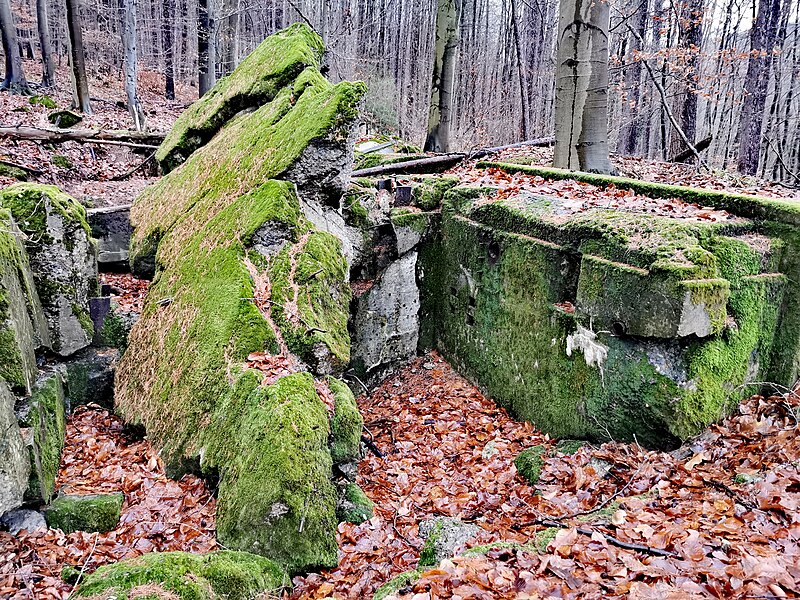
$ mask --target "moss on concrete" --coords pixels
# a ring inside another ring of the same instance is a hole
[[[688,223],[606,211],[588,211],[561,221],[552,217],[559,199],[488,200],[483,192],[456,188],[447,192],[443,209],[442,250],[420,264],[434,275],[430,283],[423,282],[423,294],[440,294],[426,318],[436,323],[438,345],[454,365],[520,418],[530,420],[552,435],[596,439],[635,439],[654,447],[671,447],[723,415],[745,392],[739,385],[770,372],[779,319],[791,319],[783,302],[785,276],[771,268],[793,269],[797,262],[777,256],[792,257],[787,235],[764,237],[765,224],[739,219],[724,227],[714,224]],[[797,344],[784,364],[797,365]]]
[[[522,451],[513,461],[519,475],[531,485],[537,485],[544,465],[544,460],[547,450],[546,446],[538,445]]]
[[[27,181],[28,177],[28,173],[24,170],[20,168],[2,161],[0,159],[0,176],[5,177],[13,178],[19,181]]]
[[[360,445],[363,426],[363,418],[359,411],[353,394],[349,387],[339,379],[328,377],[327,382],[334,396],[335,405],[334,412],[331,422],[330,453],[334,464],[340,464],[357,461],[360,457]]]
[[[520,172],[555,180],[570,179],[603,187],[613,186],[622,189],[628,189],[652,198],[677,198],[704,206],[711,206],[749,218],[772,220],[793,225],[800,225],[800,204],[789,201],[682,186],[677,186],[607,175],[585,173],[547,167],[517,165],[508,163],[481,162],[476,165],[480,168],[496,167],[511,173]]]
[[[282,378],[268,388],[258,387],[256,378],[247,373],[237,387],[252,390],[247,396],[235,394],[230,397],[231,403],[219,409],[217,414],[241,413],[236,431],[225,429],[228,438],[220,439],[213,427],[205,434],[208,461],[225,465],[226,471],[219,488],[217,531],[220,542],[227,547],[258,553],[273,558],[294,574],[316,568],[333,567],[337,565],[336,524],[336,491],[332,481],[332,462],[328,447],[329,430],[327,409],[316,393],[311,374],[299,373]]]
[[[50,373],[42,376],[37,382],[32,394],[27,403],[27,409],[20,420],[20,426],[28,429],[26,438],[31,454],[31,477],[25,499],[32,501],[49,502],[55,491],[55,483],[65,440],[66,428],[64,390],[62,376],[58,373]]]
[[[0,190],[0,206],[9,210],[12,214],[18,227],[24,232],[29,239],[26,246],[31,254],[35,254],[38,246],[49,239],[47,232],[47,218],[49,209],[64,218],[67,223],[79,225],[89,238],[91,233],[86,216],[85,208],[78,202],[55,186],[33,183],[18,183]]]
[[[67,495],[56,498],[44,510],[45,518],[49,527],[62,530],[65,534],[77,531],[98,532],[106,532],[116,528],[119,521],[124,497],[122,493],[80,496],[74,495]]]
[[[306,24],[297,23],[266,38],[253,52],[248,55],[230,75],[219,80],[215,86],[182,113],[157,151],[156,158],[166,174],[185,161],[195,150],[206,143],[230,120],[239,112],[248,108],[257,108],[273,100],[280,90],[293,82],[302,71],[308,67],[319,68],[324,48],[321,38]]]
[[[87,576],[76,592],[78,597],[89,597],[101,600],[126,600],[141,597],[141,593],[152,592],[158,597],[170,595],[181,600],[252,600],[261,594],[278,594],[282,589],[290,586],[288,575],[275,563],[263,557],[242,552],[223,550],[203,555],[190,554],[182,552],[152,553],[101,567]]]

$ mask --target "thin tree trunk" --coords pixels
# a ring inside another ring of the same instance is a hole
[[[214,76],[215,62],[212,58],[213,44],[212,46],[213,22],[211,11],[211,4],[214,0],[198,0],[198,25],[197,29],[198,41],[198,62],[199,84],[199,96],[203,96],[213,85],[214,81]]]
[[[47,0],[36,0],[37,18],[37,23],[38,33],[42,58],[42,85],[49,88],[55,84],[55,65],[53,60],[51,36],[48,18]]]
[[[173,23],[175,16],[175,0],[163,0],[162,33],[162,47],[164,59],[165,91],[165,98],[168,100],[175,100],[174,64]]]
[[[596,2],[592,0],[561,0],[558,30],[558,51],[556,80],[555,133],[554,166],[567,169],[604,173],[611,173],[607,141],[608,57],[609,6],[607,2]]]
[[[123,33],[124,55],[125,87],[129,111],[136,131],[144,131],[146,126],[144,110],[139,100],[137,92],[137,51],[136,47],[137,25],[137,5],[136,0],[124,0],[124,16]]]
[[[450,132],[452,118],[451,114],[456,63],[458,58],[458,46],[461,0],[439,0],[437,12],[436,40],[427,136],[425,144],[425,151],[446,152],[450,150]]]
[[[511,22],[515,45],[517,62],[517,71],[520,89],[521,115],[522,138],[527,139],[530,133],[528,118],[529,105],[528,94],[527,79],[524,74],[524,66],[523,50],[520,38],[516,1],[511,0]]]
[[[678,29],[680,42],[679,46],[686,58],[684,62],[684,71],[679,78],[679,86],[680,90],[676,107],[680,120],[681,128],[688,139],[693,143],[696,137],[696,126],[698,98],[696,92],[697,82],[699,81],[700,53],[702,41],[702,24],[704,13],[704,0],[688,0],[680,11]],[[673,156],[682,152],[687,149],[681,138],[673,136],[671,147]]]
[[[9,0],[0,0],[0,31],[5,58],[5,75],[0,88],[14,92],[26,94],[30,92],[23,70],[20,48],[17,36],[16,27]]]
[[[636,150],[642,124],[639,114],[641,110],[640,102],[642,85],[641,80],[642,65],[640,59],[634,55],[642,50],[640,39],[644,37],[647,18],[647,1],[638,5],[635,13],[633,26],[640,36],[629,36],[628,52],[629,56],[626,66],[624,77],[624,86],[627,97],[623,118],[627,121],[620,134],[621,139],[619,151],[625,155],[633,155]]]
[[[758,0],[758,13],[750,34],[751,46],[747,72],[744,85],[744,99],[739,126],[739,143],[737,167],[742,174],[755,175],[758,167],[760,146],[764,112],[772,62],[772,54],[777,34],[778,19],[780,14],[780,0]]]
[[[92,114],[85,64],[85,56],[82,35],[82,24],[80,12],[80,0],[66,0],[66,16],[70,45],[70,58],[73,81],[74,106],[86,114]]]

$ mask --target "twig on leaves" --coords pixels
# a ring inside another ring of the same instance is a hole
[[[676,553],[662,549],[635,543],[626,542],[604,532],[580,527],[573,528],[580,534],[591,537],[596,533],[602,535],[607,542],[619,548],[640,552],[662,557],[683,560],[682,556]],[[563,522],[549,519],[536,519],[514,527],[518,529],[533,525],[540,525],[546,527],[554,527],[564,529],[570,529],[572,526]]]
[[[380,451],[380,450],[374,442],[366,436],[362,435],[361,440],[365,445],[376,457],[380,458],[384,458],[385,454]]]
[[[760,510],[756,505],[744,499],[734,490],[725,484],[721,482],[711,479],[703,479],[703,484],[707,487],[715,489],[724,493],[737,503],[751,511]]]
[[[85,570],[92,558],[94,554],[97,544],[99,536],[99,533],[95,533],[94,542],[91,550],[89,554],[83,564],[81,568],[77,578],[68,596],[68,600],[73,597],[75,591],[81,580]]]
[[[601,510],[611,503],[614,500],[626,492],[642,470],[644,463],[640,463],[639,467],[636,470],[625,485],[608,497],[608,498],[591,509],[580,511],[570,514],[552,518],[556,521],[562,521],[582,516],[590,515]]]

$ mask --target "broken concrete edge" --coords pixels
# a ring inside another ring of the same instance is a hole
[[[173,597],[205,599],[210,598],[236,598],[241,599],[277,595],[284,589],[291,589],[291,581],[288,574],[279,565],[268,559],[257,555],[229,550],[220,550],[203,555],[180,552],[155,552],[103,566],[88,574],[75,592],[77,597],[90,597],[117,598],[128,597],[128,592],[141,586],[146,586],[149,592],[160,597]],[[72,570],[67,569],[61,573],[64,578],[76,577]]]
[[[92,236],[98,241],[98,250],[97,259],[99,264],[107,268],[120,267],[124,268],[128,266],[129,247],[132,230],[130,222],[130,211],[133,204],[128,204],[111,207],[87,209],[87,221],[91,227]]]
[[[499,162],[479,161],[476,166],[480,168],[497,168],[512,173],[523,173],[556,180],[570,179],[602,187],[614,186],[621,189],[628,189],[652,198],[679,198],[685,201],[703,206],[712,206],[748,218],[779,221],[796,226],[800,224],[800,204],[779,199],[696,188],[651,182],[615,176],[572,171],[550,167],[542,167]]]
[[[15,399],[11,394],[5,382],[0,377],[0,429],[3,433],[2,440],[0,444],[0,515],[11,509],[22,506],[24,493],[28,487],[31,467],[30,452],[23,439],[14,410]]]
[[[77,531],[96,532],[105,533],[116,528],[120,518],[124,497],[122,492],[115,493],[84,495],[61,495],[56,498],[43,510],[46,522],[50,528],[58,529],[68,534]]]

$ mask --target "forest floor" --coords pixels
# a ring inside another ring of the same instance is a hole
[[[361,525],[341,524],[338,529],[339,568],[295,579],[291,599],[370,598],[375,589],[396,575],[416,567],[420,550],[419,522],[437,516],[455,516],[480,528],[470,546],[495,542],[531,543],[542,530],[555,526],[539,550],[507,548],[472,557],[455,557],[428,571],[396,597],[417,600],[440,598],[775,598],[800,596],[800,443],[797,396],[747,399],[736,413],[674,453],[647,451],[635,444],[585,445],[572,454],[529,424],[514,421],[451,368],[437,353],[430,353],[396,373],[358,402],[369,433],[384,457],[367,454],[360,464],[358,482],[376,505],[375,517]],[[214,549],[214,499],[201,480],[188,475],[178,482],[168,480],[150,443],[130,436],[118,418],[97,407],[82,407],[71,416],[58,484],[81,494],[124,490],[126,498],[119,528],[105,534],[77,533],[66,535],[57,530],[11,536],[0,532],[0,597],[24,599],[67,598],[73,587],[58,578],[65,563],[88,573],[102,564],[156,550],[208,551]],[[533,488],[517,474],[512,461],[523,448],[541,444],[548,448],[540,481]]]

